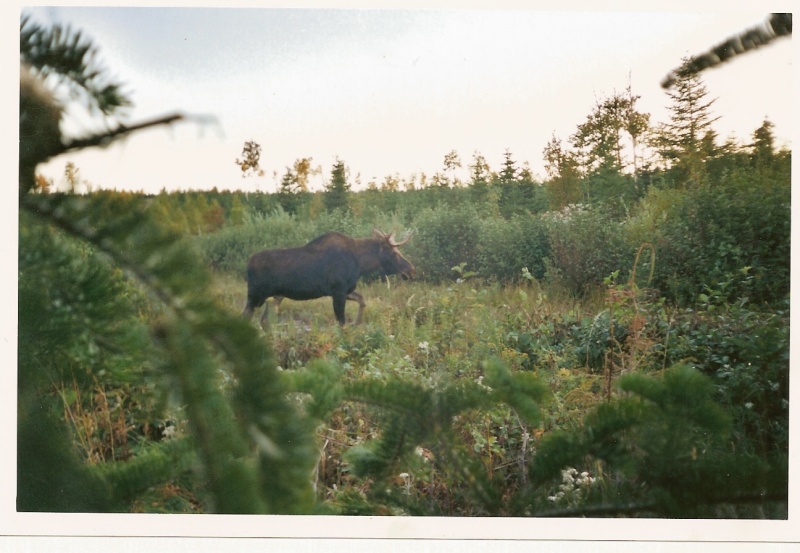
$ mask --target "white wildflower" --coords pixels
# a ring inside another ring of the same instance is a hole
[[[173,425],[167,425],[162,432],[164,439],[171,439],[175,437],[177,433],[177,428]]]

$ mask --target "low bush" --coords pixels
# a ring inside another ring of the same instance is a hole
[[[736,420],[736,445],[743,450],[764,454],[786,451],[788,447],[789,403],[789,311],[787,302],[783,308],[771,313],[755,311],[746,305],[724,303],[722,294],[701,294],[699,306],[695,309],[681,312],[670,332],[668,358],[687,360],[711,379],[716,388],[716,400],[726,407]]]
[[[314,227],[308,222],[299,220],[279,209],[268,215],[248,214],[241,225],[229,226],[213,234],[200,235],[195,239],[207,264],[216,270],[243,274],[247,261],[252,254],[264,249],[295,246],[303,244],[314,237]]]
[[[527,267],[530,274],[537,279],[543,278],[545,273],[545,259],[550,255],[549,239],[546,225],[542,217],[530,215],[518,215],[507,221],[501,218],[489,218],[482,221],[480,227],[476,269],[479,275],[487,279],[495,279],[502,282],[512,282],[521,278],[523,268]]]
[[[553,268],[570,290],[578,294],[585,294],[604,282],[605,278],[617,271],[624,276],[628,274],[632,267],[636,251],[626,241],[624,224],[603,212],[595,209],[572,206],[558,212],[553,212],[548,216],[550,244],[550,258]]]
[[[461,206],[454,208],[427,209],[420,214],[415,223],[415,237],[407,249],[409,256],[421,277],[433,282],[437,282],[453,278],[454,274],[452,268],[463,263],[472,271],[478,264],[478,253],[480,240],[479,219],[478,212],[470,206]]]
[[[655,273],[655,285],[673,300],[685,305],[692,305],[705,287],[718,289],[721,283],[730,281],[735,274],[747,274],[750,279],[737,279],[726,289],[726,299],[733,301],[740,297],[747,297],[750,301],[762,303],[782,302],[789,290],[790,248],[790,188],[787,182],[773,180],[746,169],[740,169],[730,173],[721,181],[692,190],[674,191],[651,191],[639,207],[630,224],[631,235],[655,244],[658,260]]]

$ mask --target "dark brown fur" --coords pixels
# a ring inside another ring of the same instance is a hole
[[[415,271],[414,267],[400,252],[398,247],[406,242],[395,243],[392,236],[376,230],[371,238],[355,239],[337,232],[329,232],[313,240],[304,246],[294,248],[266,250],[252,255],[247,266],[248,294],[243,316],[250,319],[255,309],[264,304],[268,298],[275,297],[278,304],[284,298],[296,300],[308,300],[328,296],[332,297],[334,313],[339,324],[345,325],[345,304],[347,299],[359,302],[359,309],[355,324],[361,323],[365,301],[355,290],[359,278],[366,273],[378,272],[384,275],[399,274],[405,278],[413,278]],[[268,316],[268,307],[265,307],[261,320],[262,327]]]

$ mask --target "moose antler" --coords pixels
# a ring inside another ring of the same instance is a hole
[[[395,232],[392,232],[392,233],[388,235],[388,240],[390,245],[397,247],[401,246],[405,244],[409,241],[411,237],[411,233],[409,233],[406,237],[406,238],[399,242],[395,242],[394,237]]]
[[[399,242],[394,241],[395,231],[388,234],[378,229],[373,229],[372,233],[374,237],[387,240],[390,245],[394,247],[398,247],[404,245],[409,241],[411,237],[411,233],[408,234],[405,239]]]

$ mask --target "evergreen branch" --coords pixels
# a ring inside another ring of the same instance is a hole
[[[670,72],[661,83],[662,88],[671,88],[683,75],[697,73],[721,64],[736,56],[768,44],[778,38],[792,35],[792,13],[773,13],[763,23],[731,37],[702,54],[691,58],[680,67]]]
[[[188,438],[170,440],[148,447],[127,461],[96,465],[91,469],[97,473],[110,485],[113,498],[117,503],[121,504],[130,500],[140,493],[148,488],[171,479],[192,467],[196,459],[192,445]]]
[[[207,277],[202,271],[189,269],[197,266],[187,255],[187,249],[178,247],[179,237],[163,230],[140,211],[128,211],[106,226],[93,224],[92,217],[97,215],[88,199],[71,196],[52,197],[26,195],[20,205],[39,218],[80,241],[90,244],[133,275],[171,309],[178,319],[173,321],[163,320],[156,326],[154,336],[168,353],[165,368],[177,376],[185,400],[190,422],[220,511],[242,513],[265,512],[265,507],[259,496],[258,477],[254,470],[241,460],[248,453],[247,442],[242,432],[235,429],[233,415],[216,383],[217,367],[204,347],[199,347],[194,337],[199,321],[216,317],[208,302],[203,300]],[[129,240],[135,240],[137,248],[130,249]],[[194,286],[186,286],[187,277]],[[182,272],[176,271],[178,263]],[[191,296],[196,293],[200,299]]]
[[[121,267],[132,274],[152,292],[156,295],[158,299],[177,313],[185,315],[183,303],[178,301],[166,290],[160,284],[160,279],[153,273],[145,270],[140,263],[125,255],[110,242],[102,239],[101,233],[90,224],[87,217],[76,217],[74,213],[68,215],[67,210],[71,207],[79,212],[89,210],[89,205],[64,207],[68,200],[80,201],[77,197],[67,199],[61,206],[57,200],[58,196],[41,196],[25,195],[19,206],[44,222],[50,224],[71,236],[83,242],[90,244],[106,255]],[[172,236],[172,242],[178,241],[178,236]],[[129,219],[127,223],[136,224]]]
[[[287,403],[269,350],[247,322],[220,309],[208,298],[208,275],[179,236],[164,230],[140,209],[131,210],[129,206],[100,206],[104,224],[94,221],[96,207],[88,199],[74,196],[42,196],[26,195],[21,202],[22,208],[77,239],[88,243],[130,273],[159,299],[176,317],[174,321],[162,320],[155,329],[155,337],[169,353],[167,368],[179,378],[202,457],[218,501],[217,507],[224,512],[305,512],[310,509],[313,497],[308,479],[314,457],[312,430]],[[215,347],[231,365],[238,383],[234,395],[236,418],[216,385],[218,363],[211,358],[206,346]],[[259,447],[260,471],[247,460],[249,442]],[[199,348],[198,339],[206,341]]]
[[[52,75],[69,85],[74,94],[83,93],[88,100],[89,111],[99,110],[103,115],[110,115],[119,108],[131,105],[130,101],[121,91],[121,84],[109,81],[105,75],[105,71],[96,65],[95,61],[98,51],[90,39],[84,37],[80,31],[74,31],[68,26],[55,25],[50,29],[33,22],[29,16],[24,16],[21,21],[20,30],[20,58],[21,62],[35,69],[42,78]]]
[[[95,134],[79,139],[73,139],[66,141],[61,151],[54,153],[51,157],[71,151],[92,147],[106,147],[111,143],[116,140],[137,131],[157,126],[168,125],[185,119],[186,117],[181,114],[174,114],[166,116],[132,125],[119,124],[116,128],[108,132]]]

